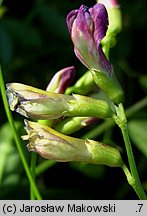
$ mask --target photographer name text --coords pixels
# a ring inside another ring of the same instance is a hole
[[[56,206],[49,205],[49,204],[41,206],[32,206],[24,205],[23,203],[22,208],[19,209],[20,212],[63,212],[65,211],[65,207],[67,207],[67,212],[115,212],[115,204],[111,205],[110,204],[102,206],[103,205],[91,206],[87,206],[83,204],[79,205],[73,204],[69,204],[66,206],[54,205]]]

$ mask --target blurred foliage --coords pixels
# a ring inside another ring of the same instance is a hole
[[[132,139],[132,140],[134,143],[147,158],[147,138],[146,134],[147,126],[147,119],[142,119],[142,118],[140,119],[134,119],[130,121],[128,126],[130,131],[130,136]]]
[[[92,0],[61,1],[59,0],[32,0],[28,1],[8,0],[3,0],[0,9],[0,61],[3,67],[5,82],[18,82],[28,84],[40,88],[45,89],[53,74],[62,68],[73,65],[75,65],[77,71],[76,80],[87,70],[80,63],[74,54],[73,47],[66,25],[66,16],[70,10],[77,8],[82,4],[91,6],[96,2]],[[37,184],[42,194],[44,199],[136,199],[137,197],[127,183],[124,174],[117,168],[101,167],[93,165],[62,163],[56,163],[39,176]],[[146,16],[147,0],[138,1],[134,0],[127,1],[119,0],[122,9],[123,25],[122,31],[117,38],[117,44],[111,51],[110,57],[125,92],[125,107],[127,108],[146,96],[147,90],[146,63],[147,42],[146,38],[147,20]],[[0,190],[0,199],[29,199],[29,184],[25,174],[6,118],[4,109],[1,103],[0,110]],[[141,178],[145,186],[147,181],[146,175],[147,151],[146,129],[147,127],[147,111],[145,109],[130,119],[129,126],[132,141],[136,145],[134,146],[135,157]],[[122,142],[121,135],[116,127],[111,132],[104,135],[124,148],[124,144]],[[24,134],[22,125],[23,119],[15,113],[14,118],[18,120],[17,127],[20,131],[20,135]],[[25,147],[26,144],[22,143],[27,155],[29,155]],[[38,158],[38,164],[45,160]],[[105,138],[100,135],[99,140]],[[80,132],[75,135],[81,136]]]

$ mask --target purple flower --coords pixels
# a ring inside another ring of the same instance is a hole
[[[83,64],[89,69],[94,69],[103,72],[107,75],[111,75],[112,71],[112,69],[111,65],[107,59],[101,47],[101,40],[105,37],[107,29],[108,23],[108,15],[106,9],[104,5],[99,3],[94,5],[94,7],[90,8],[87,7],[83,5],[78,9],[80,10],[74,10],[69,13],[67,17],[67,23],[68,29],[71,35],[72,40],[74,45],[74,50],[76,55]]]
[[[64,68],[56,73],[50,82],[46,90],[46,91],[63,94],[67,88],[71,83],[73,80],[75,76],[75,67],[73,66],[68,67]]]

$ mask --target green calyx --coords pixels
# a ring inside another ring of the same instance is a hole
[[[92,155],[92,163],[99,164],[108,165],[106,166],[115,167],[122,167],[123,165],[122,157],[121,157],[120,153],[117,149],[110,146],[106,145],[102,143],[87,139],[86,141],[87,147],[89,144],[89,150],[91,151]]]
[[[91,70],[91,72],[93,76],[93,78],[95,82],[98,86],[101,89],[107,94],[110,99],[111,100],[116,104],[118,104],[122,102],[123,98],[123,91],[120,85],[117,80],[113,77],[109,77],[107,76],[103,73],[99,71],[95,70]]]

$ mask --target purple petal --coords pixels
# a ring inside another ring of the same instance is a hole
[[[79,59],[87,68],[92,69],[90,68],[96,69],[102,71],[107,75],[109,75],[112,73],[112,69],[111,64],[110,64],[102,50],[100,42],[105,37],[108,26],[108,15],[105,6],[102,4],[98,3],[96,4],[95,4],[93,8],[89,8],[84,5],[83,5],[77,10],[72,11],[67,17],[67,22],[68,28],[71,34],[71,36],[74,46],[74,50],[76,55]]]
[[[56,92],[57,93],[64,93],[66,89],[71,83],[75,77],[75,67],[73,66],[69,67],[63,69],[64,71],[61,76],[58,88]]]
[[[85,37],[87,40],[90,39],[90,38],[92,34],[93,27],[93,23],[89,10],[87,6],[82,5],[79,9],[76,20],[77,27]]]
[[[95,44],[97,48],[97,50],[99,46],[101,41],[104,37],[106,34],[106,33],[108,26],[108,16],[105,6],[102,4],[96,4],[92,9],[90,12],[91,12],[91,14],[94,24],[94,31],[93,35]]]
[[[69,32],[71,33],[72,26],[75,19],[78,13],[78,10],[74,10],[70,12],[67,16],[66,21]]]
[[[110,63],[107,59],[101,47],[101,44],[98,49],[99,57],[99,63],[101,66],[101,68],[105,70],[105,74],[107,75],[107,73],[110,77],[112,73],[113,68],[112,70],[112,65]]]
[[[68,67],[64,68],[56,73],[51,80],[48,85],[46,89],[46,91],[57,93],[63,94],[68,86],[70,85],[73,80],[75,76],[75,67],[73,66]]]

